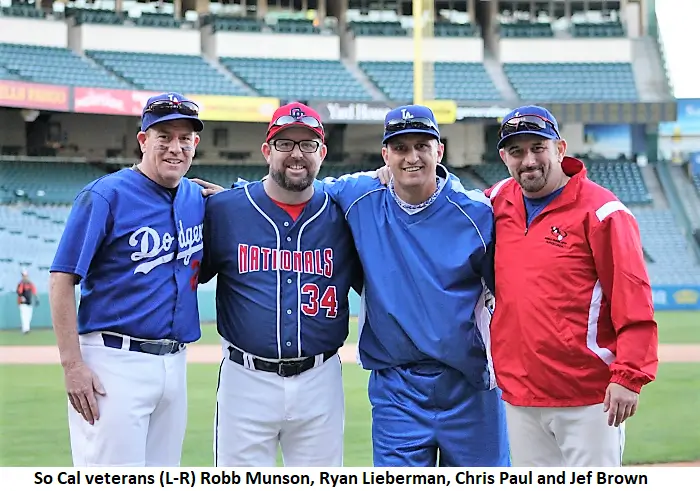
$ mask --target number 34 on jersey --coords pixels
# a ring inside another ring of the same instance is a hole
[[[332,248],[300,251],[280,250],[246,244],[238,244],[238,268],[240,274],[281,270],[308,275],[315,275],[325,278],[332,278],[333,272],[333,252]],[[308,316],[316,316],[320,313],[329,319],[337,316],[338,306],[336,287],[332,285],[326,286],[311,282],[306,282],[299,286],[302,299],[300,307],[302,312]],[[320,283],[328,283],[321,279]]]

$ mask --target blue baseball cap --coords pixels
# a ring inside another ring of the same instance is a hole
[[[145,131],[153,125],[167,121],[184,119],[191,120],[196,132],[202,131],[204,126],[202,121],[199,118],[199,108],[197,104],[180,94],[172,92],[168,92],[154,96],[148,99],[142,111],[142,119],[141,130]]]
[[[514,135],[528,134],[537,135],[549,139],[561,139],[558,124],[555,118],[550,111],[543,107],[532,105],[518,107],[506,115],[503,119],[499,133],[499,140],[497,148],[500,149],[504,146],[505,140]]]
[[[432,135],[439,140],[440,138],[439,128],[433,112],[430,108],[420,105],[408,105],[398,107],[388,112],[385,117],[384,128],[384,134],[382,144],[386,143],[391,138],[402,134],[413,133],[423,133]]]

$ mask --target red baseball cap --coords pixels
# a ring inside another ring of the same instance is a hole
[[[267,136],[266,141],[270,141],[278,132],[291,126],[302,126],[311,130],[319,136],[323,142],[325,136],[320,115],[313,109],[299,102],[292,102],[278,108],[274,113],[268,127]]]

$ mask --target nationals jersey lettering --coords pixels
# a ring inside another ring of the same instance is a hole
[[[238,183],[236,188],[221,192],[207,200],[204,230],[204,258],[200,273],[200,282],[205,283],[217,275],[216,298],[218,331],[223,338],[241,349],[256,356],[275,359],[311,356],[337,349],[343,344],[348,332],[349,310],[348,294],[351,286],[359,287],[361,271],[350,231],[340,208],[333,203],[317,181],[314,185],[314,194],[296,220],[267,196],[262,182]]]
[[[129,237],[129,245],[134,247],[138,246],[140,250],[131,254],[131,261],[138,262],[145,258],[157,258],[140,264],[134,269],[134,274],[139,273],[148,274],[154,267],[170,262],[174,258],[183,259],[183,265],[188,265],[193,254],[203,249],[202,236],[202,224],[184,228],[181,219],[178,224],[179,232],[177,236],[179,249],[176,257],[175,252],[169,252],[175,239],[170,233],[166,232],[161,236],[157,231],[150,227],[141,227]],[[162,252],[166,252],[163,256],[156,257]]]
[[[329,248],[312,250],[298,251],[281,250],[245,244],[238,244],[238,266],[240,274],[262,271],[274,271],[279,270],[323,276],[330,279],[333,274],[333,249]]]
[[[182,180],[175,194],[132,169],[124,169],[103,177],[87,185],[76,198],[55,256],[51,271],[75,274],[81,278],[81,296],[78,314],[78,328],[80,335],[95,331],[109,331],[145,339],[172,339],[185,343],[196,341],[200,336],[197,296],[198,275],[203,252],[203,223],[205,203],[199,186],[186,179]],[[142,303],[148,298],[148,306]]]

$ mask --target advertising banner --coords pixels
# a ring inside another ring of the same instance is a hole
[[[279,99],[273,98],[234,96],[210,95],[201,95],[187,94],[187,97],[199,105],[201,119],[211,121],[252,122],[269,122],[274,112],[280,105]]]
[[[62,111],[70,111],[70,92],[69,87],[65,86],[41,84],[15,81],[0,80],[0,106],[31,109]]]
[[[157,94],[157,92],[94,88],[74,87],[73,108],[74,112],[81,113],[132,116],[141,116],[142,109],[149,97]]]
[[[383,123],[386,113],[401,104],[392,104],[372,101],[368,102],[312,101],[308,104],[317,111],[325,122],[332,123],[360,123],[372,124]],[[425,101],[425,105],[431,108],[435,114],[438,124],[451,124],[459,121],[473,119],[500,119],[510,112],[511,108],[487,106],[458,106],[454,101],[442,100]]]
[[[363,123],[372,124],[383,123],[386,115],[393,107],[391,104],[371,101],[367,102],[344,102],[322,101],[310,101],[308,105],[318,112],[324,123]]]
[[[700,310],[700,285],[692,286],[662,286],[652,287],[652,291],[654,306],[656,310]]]

